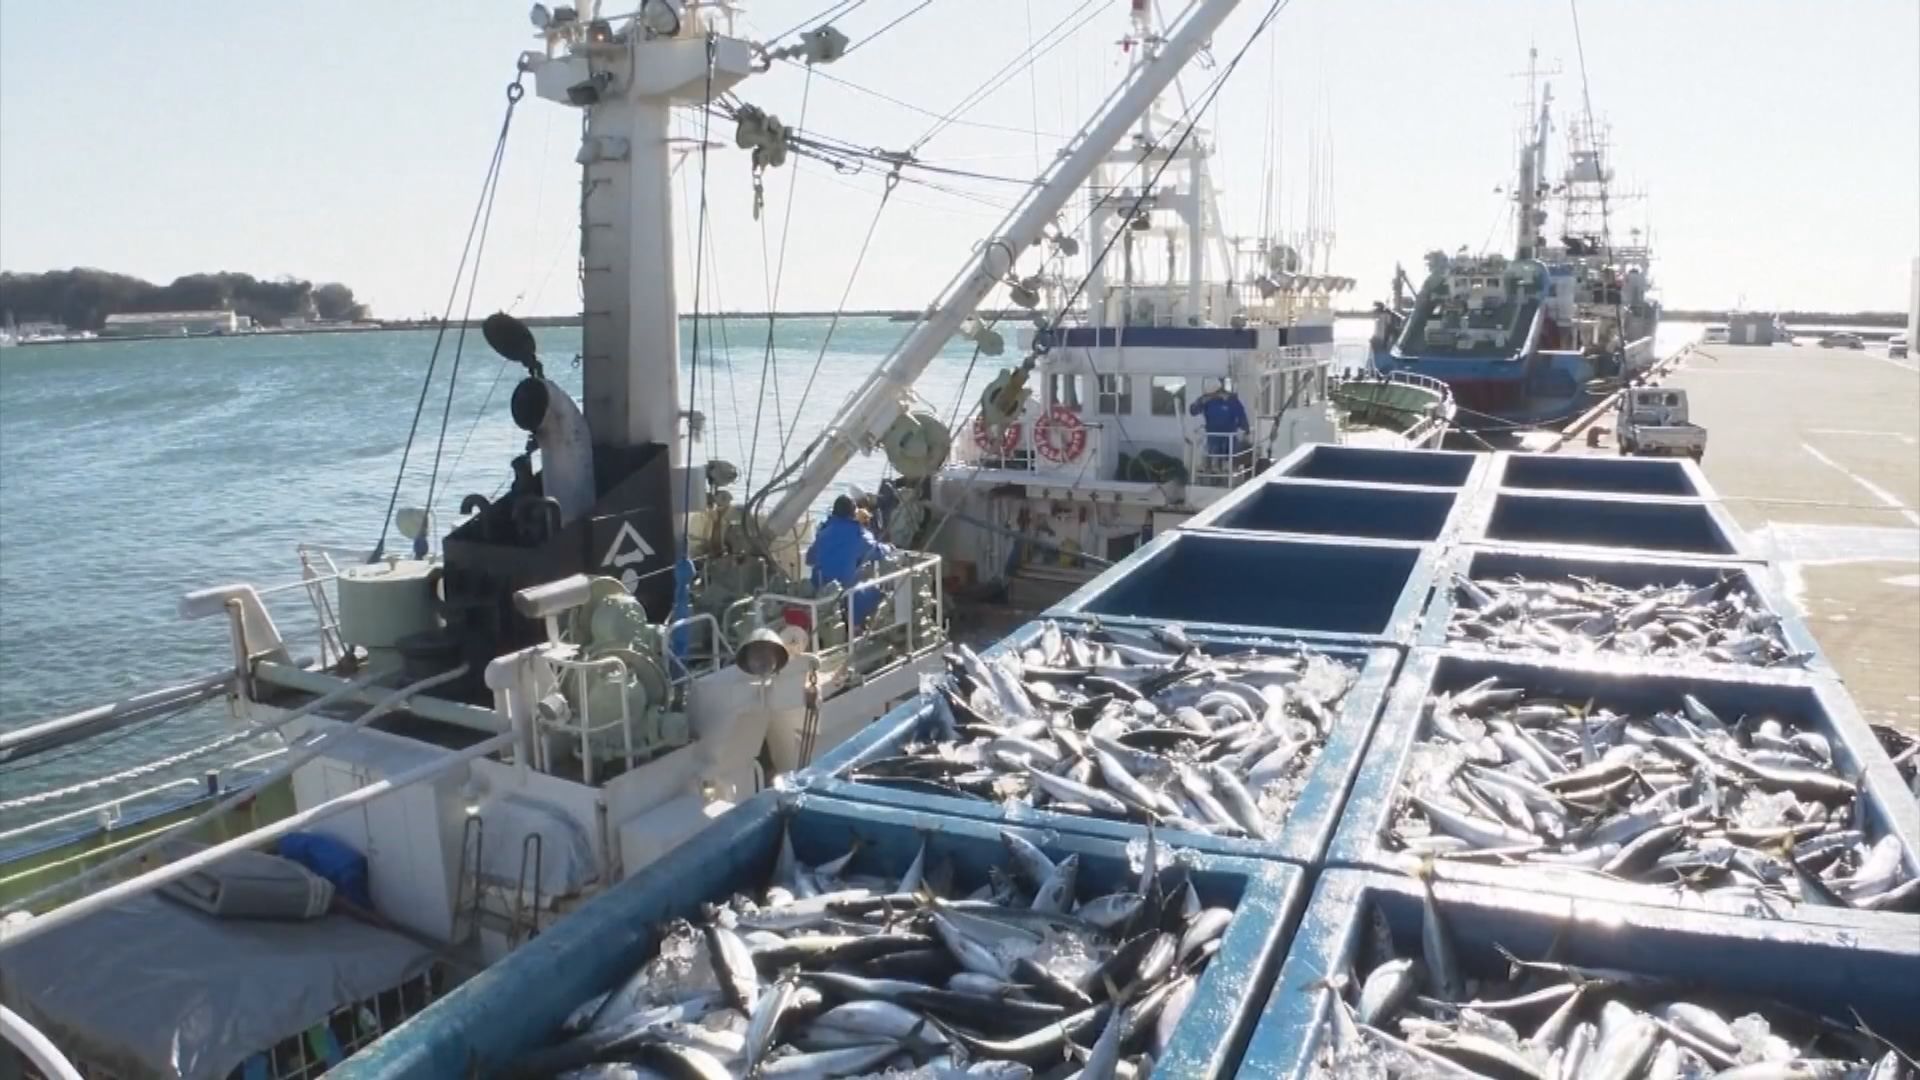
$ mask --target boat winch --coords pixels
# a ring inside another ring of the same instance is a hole
[[[687,713],[675,707],[664,632],[618,579],[592,576],[587,603],[566,613],[559,621],[560,643],[572,647],[573,656],[563,661],[557,687],[540,702],[537,716],[549,735],[571,735],[575,746],[596,761],[626,758],[644,758],[689,743],[690,731]]]

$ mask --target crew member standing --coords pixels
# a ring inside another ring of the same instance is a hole
[[[1207,437],[1207,450],[1210,472],[1223,476],[1230,472],[1230,463],[1242,451],[1251,451],[1249,418],[1242,401],[1217,378],[1208,378],[1205,384],[1205,393],[1189,407],[1190,415],[1202,416]],[[1236,435],[1241,436],[1239,448],[1234,445]]]
[[[879,542],[856,518],[854,501],[843,494],[835,499],[829,515],[818,531],[805,557],[807,564],[813,567],[812,580],[815,588],[823,588],[827,582],[833,582],[852,590],[858,581],[861,565],[891,555],[893,548]],[[878,593],[870,587],[857,590],[852,604],[856,631],[880,600]]]

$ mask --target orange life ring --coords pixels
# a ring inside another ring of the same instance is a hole
[[[1036,453],[1052,462],[1065,463],[1078,460],[1085,451],[1088,439],[1087,428],[1076,411],[1057,403],[1034,423],[1034,448]]]
[[[1001,456],[1011,455],[1019,446],[1021,434],[1018,424],[1009,424],[1002,430],[997,447],[991,431],[983,415],[976,415],[972,429],[974,443],[983,450],[997,453]]]

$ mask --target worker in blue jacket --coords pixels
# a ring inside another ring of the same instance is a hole
[[[862,564],[892,555],[893,548],[878,541],[856,518],[854,501],[844,494],[834,500],[829,516],[818,530],[805,558],[808,565],[813,566],[812,579],[815,588],[824,587],[826,583],[833,582],[850,589],[856,585]],[[878,592],[869,587],[857,590],[853,602],[855,630],[880,602]]]
[[[1206,380],[1206,392],[1189,407],[1190,415],[1203,416],[1207,440],[1207,452],[1214,460],[1210,463],[1214,469],[1224,471],[1229,457],[1236,453],[1233,436],[1237,434],[1243,435],[1241,450],[1251,450],[1251,445],[1245,437],[1250,433],[1250,421],[1244,405],[1237,395],[1224,387],[1220,379],[1210,378]]]

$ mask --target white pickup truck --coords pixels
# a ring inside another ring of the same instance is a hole
[[[1617,411],[1616,442],[1620,455],[1665,456],[1689,456],[1697,461],[1703,457],[1707,439],[1706,429],[1689,421],[1686,391],[1672,388],[1653,387],[1649,388],[1627,388],[1621,395]]]

